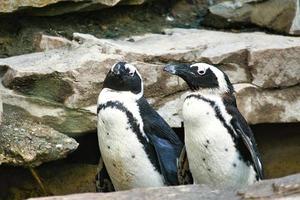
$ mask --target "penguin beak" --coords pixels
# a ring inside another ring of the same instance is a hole
[[[164,68],[163,70],[171,74],[180,76],[181,75],[188,73],[189,73],[189,67],[185,64],[167,64]]]

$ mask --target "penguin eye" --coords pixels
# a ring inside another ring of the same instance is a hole
[[[202,69],[197,72],[201,75],[204,75],[206,71]]]
[[[134,76],[135,73],[133,72],[129,72],[129,73],[130,76]]]

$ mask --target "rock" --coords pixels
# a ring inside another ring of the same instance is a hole
[[[74,200],[91,199],[95,200],[118,199],[126,200],[127,199],[163,199],[170,200],[179,199],[183,200],[194,199],[203,199],[216,200],[221,198],[224,199],[236,200],[241,199],[285,199],[294,200],[299,199],[300,195],[300,173],[295,175],[289,176],[277,179],[265,180],[249,186],[243,189],[235,190],[237,189],[218,190],[210,188],[204,185],[193,185],[177,186],[157,188],[147,188],[135,189],[127,191],[118,192],[110,193],[93,193],[77,194],[62,196],[47,197],[35,198],[31,199],[48,200],[66,200],[70,199]]]
[[[43,123],[49,126],[62,133],[66,133],[70,136],[74,137],[79,135],[83,133],[90,132],[95,130],[96,123],[96,119],[94,114],[87,110],[82,109],[78,109],[69,108],[60,104],[42,99],[41,98],[24,96],[17,93],[8,89],[0,88],[0,91],[3,95],[4,108],[7,106],[13,106],[17,107],[22,110],[24,110],[28,113],[30,117],[36,118]],[[18,110],[15,111],[18,112]]]
[[[59,48],[64,47],[70,47],[72,42],[67,39],[62,37],[52,36],[41,34],[40,34],[35,38],[36,46],[37,51],[45,51]]]
[[[0,127],[2,123],[3,106],[2,103],[2,97],[0,92]]]
[[[163,34],[150,34],[117,40],[99,39],[91,35],[75,33],[74,39],[69,46],[47,51],[0,59],[0,67],[3,71],[2,82],[4,86],[1,91],[5,97],[5,103],[24,109],[33,116],[60,132],[73,136],[95,131],[96,127],[96,102],[105,76],[110,67],[117,61],[125,60],[134,64],[144,77],[145,95],[162,116],[174,127],[181,127],[181,118],[180,113],[182,93],[187,89],[186,84],[180,79],[174,76],[170,76],[162,71],[163,66],[169,62],[198,62],[202,61],[221,66],[229,76],[233,83],[247,83],[256,86],[263,91],[258,93],[265,96],[265,103],[276,102],[280,100],[280,105],[287,104],[285,111],[277,109],[273,116],[260,113],[258,102],[252,101],[250,107],[255,109],[258,116],[255,120],[250,118],[254,112],[241,108],[252,123],[273,122],[292,122],[299,121],[298,115],[294,113],[294,106],[298,105],[297,101],[292,104],[289,99],[281,98],[280,94],[292,93],[299,88],[295,86],[300,83],[300,38],[271,35],[259,32],[251,33],[231,33],[205,30],[185,29],[169,29]],[[245,93],[241,101],[249,101],[255,93]],[[274,96],[266,98],[269,94]],[[279,89],[289,87],[290,89]]]
[[[256,88],[252,86],[243,88],[238,91],[237,96],[237,103],[240,110],[243,115],[247,120],[250,124],[265,123],[275,123],[279,121],[282,122],[300,122],[300,113],[298,112],[300,109],[300,102],[299,98],[300,94],[300,85],[288,88],[279,90],[263,90]]]
[[[236,23],[253,24],[280,32],[295,35],[300,35],[300,9],[298,0],[288,0],[284,1],[280,0],[236,0],[234,1],[225,1],[209,7],[209,14],[204,22],[205,24],[217,27],[224,28],[224,26],[229,26]]]
[[[298,61],[296,61],[298,56],[300,52],[300,48],[296,47],[292,47],[284,50],[279,48],[270,50],[260,50],[254,51],[249,53],[248,61],[248,65],[250,68],[251,73],[253,78],[252,83],[256,85],[264,88],[281,87],[285,87],[299,84],[299,79],[295,77],[300,77],[300,69]]]
[[[30,54],[3,59],[4,62],[8,61],[13,68],[9,68],[3,77],[3,82],[4,86],[11,88],[24,94],[40,97],[54,102],[63,103],[70,107],[82,107],[86,105],[96,104],[96,98],[99,92],[100,84],[100,80],[104,79],[107,69],[110,66],[119,59],[123,59],[123,57],[115,54],[111,55],[107,54],[103,54],[101,48],[96,45],[82,46],[74,45],[72,49],[67,48],[63,49],[56,49],[52,51]],[[7,63],[3,63],[3,66],[8,66]]]
[[[134,59],[148,63],[153,63],[158,62],[162,63],[175,61],[182,62],[194,62],[205,61],[214,64],[222,65],[223,69],[229,74],[231,79],[234,83],[249,82],[254,79],[253,83],[265,88],[269,88],[295,85],[299,83],[300,78],[300,60],[296,55],[298,55],[300,39],[298,38],[272,35],[257,32],[253,33],[229,33],[214,31],[187,29],[173,29],[165,31],[165,35],[149,34],[142,36],[132,37],[134,42],[123,40],[88,40],[96,42],[105,47],[105,51],[118,53],[126,56],[127,59]],[[268,74],[270,66],[274,67],[272,77],[265,74],[257,74],[265,70]],[[75,34],[75,37],[86,37],[81,34]],[[256,65],[263,66],[258,68],[256,73]],[[280,52],[280,59],[276,56]],[[268,62],[269,66],[263,67]],[[287,80],[296,79],[290,82]],[[284,67],[284,71],[280,70]]]
[[[111,7],[118,4],[127,5],[139,5],[145,2],[142,0],[88,0],[74,0],[66,2],[62,0],[32,0],[24,1],[8,0],[0,4],[0,13],[10,13],[18,11],[25,12],[27,11],[31,14],[39,15],[48,16],[58,15],[71,12],[80,11],[86,11],[95,10],[107,7]],[[33,10],[32,12],[32,8],[40,8]]]
[[[5,164],[35,167],[45,162],[51,161],[63,158],[68,154],[74,151],[78,147],[78,143],[73,139],[56,131],[48,126],[43,124],[37,120],[35,120],[24,110],[18,107],[9,105],[4,105],[4,118],[3,123],[0,128],[0,164]]]

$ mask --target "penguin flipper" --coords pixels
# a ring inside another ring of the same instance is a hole
[[[168,185],[178,185],[177,172],[177,164],[176,166],[177,155],[176,151],[169,141],[165,139],[157,137],[157,136],[152,134],[148,136],[155,149],[156,154],[158,159],[161,171],[164,177],[167,184]]]
[[[182,185],[193,184],[193,178],[191,172],[189,168],[189,164],[185,147],[185,145],[182,150],[179,158],[177,164],[178,171],[177,173],[179,185]]]
[[[229,110],[233,117],[231,121],[231,124],[234,130],[240,137],[247,150],[250,154],[256,171],[258,175],[259,179],[263,179],[264,175],[263,172],[263,168],[259,152],[258,152],[254,137],[252,132],[246,121],[240,113],[237,108],[232,106]]]
[[[107,171],[103,161],[101,157],[100,158],[98,166],[98,172],[95,178],[96,180],[96,192],[111,192],[115,191],[114,187]]]
[[[261,162],[259,157],[257,151],[254,150],[252,141],[251,140],[245,133],[241,127],[239,123],[237,123],[237,120],[234,120],[233,124],[235,124],[235,130],[238,132],[247,148],[251,155],[257,174],[258,172],[259,179],[263,179],[263,170]]]
[[[144,131],[147,136],[154,147],[159,163],[162,173],[168,185],[178,185],[177,172],[177,159],[178,159],[183,146],[182,142],[180,140],[176,134],[173,130],[167,123],[149,104],[142,96],[138,101],[143,122],[144,122]]]

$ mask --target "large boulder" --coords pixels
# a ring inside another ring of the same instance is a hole
[[[73,136],[94,131],[96,127],[96,102],[105,76],[110,67],[117,61],[125,60],[134,64],[144,77],[145,91],[146,96],[152,104],[173,127],[180,127],[182,122],[180,110],[183,97],[181,93],[187,89],[186,84],[175,76],[170,76],[162,71],[163,66],[169,62],[206,62],[220,66],[227,73],[234,84],[248,83],[251,87],[256,86],[255,91],[247,92],[243,90],[237,90],[237,97],[240,109],[250,123],[275,122],[300,122],[300,116],[293,111],[299,109],[299,101],[296,96],[299,89],[298,85],[300,81],[300,38],[271,35],[259,32],[251,33],[231,33],[205,30],[185,29],[171,29],[165,31],[165,34],[150,34],[117,40],[99,39],[91,35],[75,33],[73,41],[62,48],[8,58],[0,59],[0,67],[4,72],[2,77],[4,101],[5,105],[13,105],[23,109],[46,124],[59,131]],[[285,109],[274,109],[273,116],[265,114],[265,105],[275,105],[278,101],[281,106],[285,105]],[[263,102],[257,101],[262,96]],[[283,98],[286,94],[288,98]]]
[[[220,28],[231,26],[235,24],[253,24],[280,32],[295,35],[300,35],[300,13],[299,0],[284,0],[286,1],[278,0],[234,0],[229,1],[224,1],[209,7],[209,13],[206,18],[204,22],[207,26],[208,25]]]
[[[18,107],[10,105],[5,105],[4,110],[4,116],[3,123],[0,127],[0,164],[8,164],[18,166],[27,166],[34,167],[43,163],[63,158],[73,151],[78,147],[78,143],[73,139],[63,134],[44,124],[40,123],[38,119],[33,120],[32,116],[24,110]]]
[[[234,189],[218,190],[214,188],[210,188],[204,185],[193,185],[177,186],[157,188],[143,188],[111,193],[94,193],[74,194],[70,195],[49,197],[33,198],[30,200],[82,200],[86,199],[101,200],[115,200],[144,199],[148,200],[153,199],[179,200],[202,199],[217,200],[221,199],[228,200],[253,199],[271,199],[292,200],[296,200],[300,198],[300,174],[294,175],[276,179],[265,180],[246,187],[242,189]]]
[[[26,12],[27,11],[31,13],[31,14],[49,16],[58,15],[71,12],[80,11],[87,11],[99,9],[107,7],[111,7],[120,4],[133,5],[137,5],[141,4],[145,2],[145,0],[73,0],[69,1],[61,0],[29,0],[23,1],[11,0],[1,2],[0,7],[0,14],[6,13],[10,13],[18,11]],[[31,9],[35,7],[35,10]]]
[[[2,106],[2,101],[0,97],[0,165],[5,164],[17,166],[35,167],[43,163],[64,158],[70,153],[77,149],[79,144],[73,139],[57,131],[41,121],[41,118],[48,113],[52,112],[55,113],[63,112],[65,110],[57,108],[57,105],[53,105],[43,102],[41,107],[39,99],[19,95],[11,91],[4,89],[1,84],[0,93],[4,100],[4,106]],[[36,113],[39,118],[31,114],[32,112]]]

